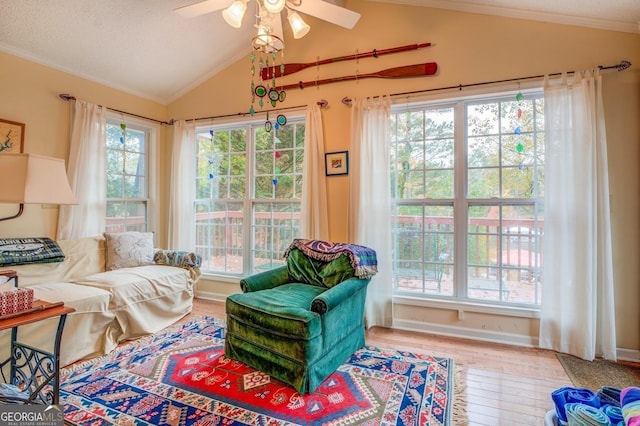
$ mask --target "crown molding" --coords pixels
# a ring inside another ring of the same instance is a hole
[[[621,21],[605,19],[560,14],[530,10],[510,8],[506,7],[464,2],[453,2],[449,0],[368,0],[376,2],[397,4],[453,10],[463,12],[491,15],[513,18],[524,19],[568,25],[572,25],[607,30],[640,34],[640,22]]]

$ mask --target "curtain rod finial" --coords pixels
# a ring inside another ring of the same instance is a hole
[[[73,95],[67,94],[58,94],[59,98],[65,101],[67,101],[76,100],[76,99]]]
[[[632,63],[626,60],[622,60],[618,66],[617,65],[617,70],[619,71],[623,71],[631,67]]]

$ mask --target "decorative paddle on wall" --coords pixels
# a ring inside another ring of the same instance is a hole
[[[295,63],[285,64],[278,66],[266,67],[261,70],[261,76],[262,80],[267,80],[276,77],[286,76],[314,66],[318,66],[342,61],[355,60],[371,57],[377,58],[379,56],[415,50],[430,46],[432,43],[421,43],[380,50],[375,49],[369,52],[358,54],[348,55],[320,60],[318,61],[306,63]]]
[[[313,81],[301,82],[282,86],[279,90],[286,90],[298,88],[303,89],[306,87],[310,87],[339,82],[369,78],[406,78],[433,75],[437,72],[438,68],[436,62],[428,62],[419,64],[396,67],[383,70],[371,73],[345,76]]]

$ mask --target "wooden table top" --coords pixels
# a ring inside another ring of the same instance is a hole
[[[33,305],[31,309],[2,316],[0,316],[0,331],[50,318],[67,314],[75,311],[75,309],[70,307],[65,307],[63,302],[49,302],[41,300],[34,300]]]

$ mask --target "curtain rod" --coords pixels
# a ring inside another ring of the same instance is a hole
[[[213,116],[195,118],[191,119],[187,119],[184,121],[198,121],[218,119],[222,118],[237,117],[244,117],[251,114],[248,112],[239,112],[237,113],[229,114]],[[308,106],[306,105],[298,105],[296,106],[284,107],[261,111],[256,111],[255,114],[261,114],[271,112],[285,111],[287,110],[305,108]],[[326,108],[329,104],[327,100],[322,99],[316,103],[322,108]],[[175,122],[171,119],[171,123]]]
[[[464,84],[435,88],[395,93],[390,94],[389,96],[406,96],[416,94],[438,91],[457,89],[461,90],[464,88],[503,83],[514,82],[526,80],[545,78],[544,74],[540,75],[537,75],[515,78]],[[600,65],[597,67],[601,70],[615,69],[618,71],[623,71],[631,67],[632,63],[626,60],[621,60],[619,64],[607,66]],[[353,100],[346,95],[342,100],[343,104],[350,106]],[[546,75],[552,77],[561,75],[564,73],[558,72]],[[575,74],[577,71],[567,71],[566,74]],[[375,98],[379,96],[372,96]]]
[[[111,111],[143,119],[161,124],[169,125],[173,124],[173,121],[169,122],[151,118],[136,114],[109,107],[103,107]],[[59,94],[60,99],[67,101],[75,101],[76,97],[72,95],[68,94]]]
[[[104,107],[111,111],[127,115],[143,119],[166,125],[173,125],[176,120],[172,119],[168,121],[164,121],[155,119],[132,113],[109,107]],[[187,121],[192,121],[209,120],[239,116],[243,117],[250,114],[249,112],[240,112],[238,113],[214,116],[203,117],[184,120]],[[308,105],[296,105],[298,106],[285,107],[256,112],[256,114],[282,111],[294,109],[304,108]],[[59,94],[60,99],[67,101],[75,101],[76,97],[69,94]],[[322,99],[316,103],[322,108],[326,108],[328,105],[328,100]]]

